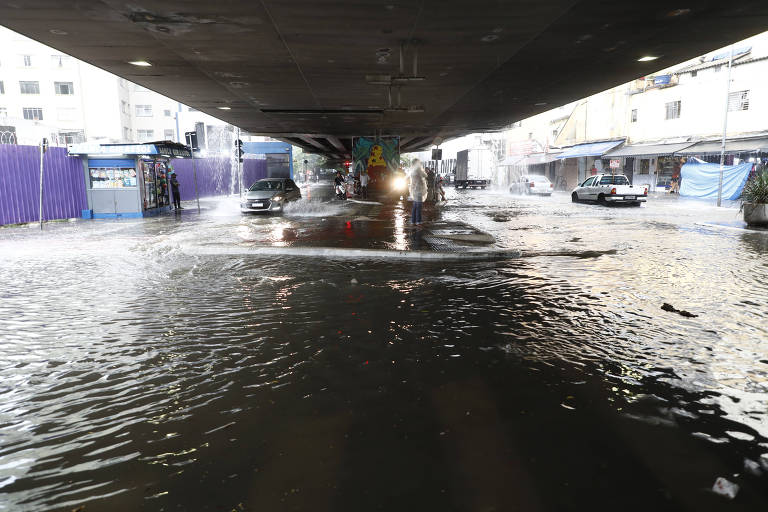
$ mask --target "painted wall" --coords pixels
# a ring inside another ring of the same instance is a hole
[[[33,222],[38,220],[39,190],[39,149],[35,146],[0,145],[0,225]],[[48,220],[80,217],[82,210],[87,208],[82,162],[80,158],[68,157],[64,148],[50,148],[44,157],[44,188],[43,219]]]

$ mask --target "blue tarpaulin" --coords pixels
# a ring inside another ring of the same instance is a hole
[[[581,144],[564,149],[556,158],[561,159],[573,158],[591,156],[600,156],[624,142],[622,139],[617,141],[612,141],[591,143]]]
[[[680,189],[680,196],[704,198],[716,198],[718,194],[718,188],[720,164],[697,162],[689,162],[682,166],[681,173],[682,179]],[[723,181],[722,198],[729,200],[735,200],[739,198],[753,165],[751,162],[737,165],[723,167]]]

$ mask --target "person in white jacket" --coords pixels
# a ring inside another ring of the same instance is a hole
[[[419,226],[422,222],[422,208],[423,202],[426,198],[428,190],[426,179],[426,174],[419,159],[414,159],[410,174],[410,185],[409,189],[412,201],[412,208],[411,223]]]

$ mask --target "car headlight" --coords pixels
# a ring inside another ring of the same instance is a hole
[[[272,199],[275,201],[281,201],[283,200],[283,196],[279,194],[277,195],[275,195]]]
[[[394,179],[393,185],[393,189],[396,190],[402,190],[405,188],[406,182],[405,178],[401,177],[399,177]]]

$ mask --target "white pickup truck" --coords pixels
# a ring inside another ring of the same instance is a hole
[[[601,204],[621,203],[639,205],[647,200],[647,186],[633,186],[625,175],[620,175],[598,174],[587,179],[572,191],[572,202],[591,201],[595,201]]]

